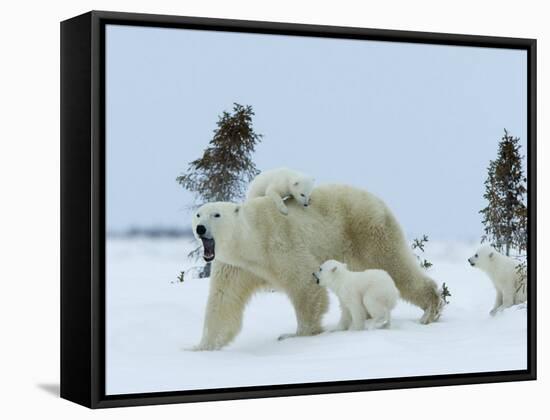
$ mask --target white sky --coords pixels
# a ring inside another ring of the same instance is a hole
[[[219,114],[235,102],[254,106],[254,129],[265,136],[253,157],[260,170],[286,166],[314,175],[318,183],[345,183],[368,189],[386,201],[398,217],[409,237],[427,233],[433,239],[476,240],[482,235],[478,210],[484,206],[482,197],[487,165],[496,155],[496,148],[505,127],[522,141],[524,154],[527,129],[527,68],[525,51],[396,43],[121,26],[108,25],[106,42],[107,60],[107,229],[116,230],[136,226],[189,226],[191,216],[186,209],[194,197],[174,182],[190,161],[200,156],[211,138]]]

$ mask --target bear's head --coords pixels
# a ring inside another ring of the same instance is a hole
[[[203,257],[206,262],[214,260],[216,253],[216,241],[220,242],[223,237],[229,237],[235,224],[239,214],[240,206],[236,204],[227,202],[215,202],[213,203],[208,203],[200,207],[195,213],[193,217],[192,224],[193,233],[196,238],[202,242],[203,248]]]
[[[289,187],[290,193],[294,199],[305,207],[309,206],[310,200],[310,196],[313,189],[315,180],[311,177],[305,176],[296,176],[291,179]]]
[[[494,259],[497,252],[494,248],[488,245],[485,245],[478,249],[478,251],[471,257],[467,259],[471,266],[474,266],[483,269],[488,267],[493,259]]]
[[[313,276],[317,284],[324,287],[330,286],[335,278],[336,277],[347,269],[346,264],[339,262],[335,260],[327,260],[320,266],[318,271],[312,273]]]

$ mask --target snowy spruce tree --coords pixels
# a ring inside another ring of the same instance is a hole
[[[487,201],[487,206],[479,211],[483,216],[484,234],[481,242],[488,242],[498,250],[508,256],[511,250],[515,250],[520,254],[527,250],[527,208],[526,203],[527,183],[522,164],[521,146],[518,138],[511,136],[505,128],[504,135],[498,145],[498,154],[496,159],[490,162],[488,169],[488,174],[485,184],[485,192],[483,196]]]
[[[201,157],[189,163],[187,171],[183,174],[177,177],[177,182],[185,189],[195,194],[195,209],[205,203],[215,201],[237,201],[244,198],[247,185],[259,172],[252,160],[252,155],[258,143],[261,142],[262,136],[254,131],[252,120],[254,113],[252,107],[234,103],[232,112],[224,111],[217,121],[217,126],[207,148]],[[202,271],[201,277],[209,276],[210,272],[209,262]],[[197,258],[200,254],[200,246],[188,255]]]

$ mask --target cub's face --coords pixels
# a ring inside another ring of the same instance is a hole
[[[483,246],[472,256],[468,260],[471,266],[480,268],[485,267],[493,260],[496,252],[492,247],[488,246]]]
[[[314,178],[304,177],[291,180],[290,187],[290,192],[294,199],[305,207],[309,206],[310,196],[314,186]]]
[[[330,285],[335,275],[338,271],[343,269],[344,265],[334,260],[328,260],[321,265],[317,271],[312,273],[315,281],[318,285],[325,287]]]
[[[214,260],[216,253],[216,240],[219,244],[224,236],[230,232],[239,212],[239,206],[232,203],[219,202],[215,203],[208,203],[200,207],[195,213],[192,220],[192,227],[194,236],[203,243],[203,257],[206,262]]]

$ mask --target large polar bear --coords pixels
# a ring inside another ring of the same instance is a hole
[[[496,296],[495,303],[489,315],[493,315],[515,304],[526,302],[526,288],[521,286],[521,274],[518,268],[520,263],[516,260],[501,254],[488,244],[478,249],[474,256],[467,259],[470,265],[480,269],[488,275],[492,282],[496,290]]]
[[[248,200],[254,198],[266,196],[271,198],[281,213],[287,216],[288,210],[284,202],[285,197],[290,196],[305,207],[308,207],[311,193],[313,189],[314,179],[309,176],[287,168],[280,168],[262,172],[250,183],[247,195]]]
[[[195,350],[217,350],[229,343],[240,332],[245,305],[254,292],[269,287],[284,291],[288,296],[296,311],[297,329],[294,335],[303,336],[322,333],[321,319],[328,307],[328,298],[326,290],[317,286],[310,275],[324,260],[333,259],[345,262],[352,271],[360,271],[370,268],[385,269],[394,280],[402,298],[425,310],[420,322],[427,324],[439,318],[443,303],[436,284],[419,266],[406,241],[400,226],[384,202],[368,192],[342,185],[322,185],[312,191],[310,208],[306,212],[294,199],[288,202],[289,216],[282,216],[268,197],[255,198],[240,205],[224,202],[204,204],[193,217],[193,232],[203,242],[205,260],[213,261],[209,295],[202,338]]]
[[[371,269],[355,272],[349,270],[345,264],[334,260],[328,260],[321,265],[318,271],[313,273],[316,283],[327,288],[337,295],[340,303],[341,313],[340,322],[334,331],[353,330],[362,330],[366,325],[366,329],[374,329],[382,327],[390,328],[391,320],[391,312],[396,306],[399,296],[399,292],[392,278],[386,271],[378,269]],[[366,321],[367,317],[371,318]]]

